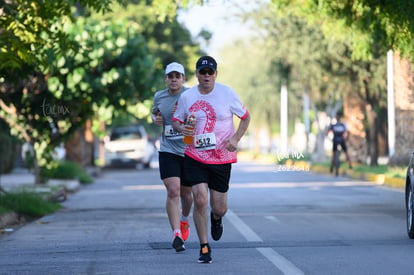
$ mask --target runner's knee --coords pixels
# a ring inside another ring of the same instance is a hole
[[[216,208],[218,207],[213,207],[212,212],[213,212],[215,216],[219,217],[223,217],[226,213],[227,211],[227,207],[222,207]]]

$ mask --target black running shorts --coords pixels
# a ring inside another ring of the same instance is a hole
[[[334,152],[338,150],[338,146],[341,146],[343,152],[347,152],[347,147],[345,141],[343,140],[344,141],[336,142],[334,140],[333,145],[333,152]]]
[[[163,180],[170,177],[177,177],[181,178],[181,185],[187,186],[191,186],[190,184],[186,182],[183,178],[184,170],[184,157],[172,153],[164,152],[159,152],[159,166],[160,176],[162,180]]]
[[[185,177],[186,181],[193,185],[201,183],[208,183],[208,187],[213,190],[224,193],[228,191],[231,172],[231,163],[223,164],[205,164],[197,161],[185,155],[184,160],[184,169]]]

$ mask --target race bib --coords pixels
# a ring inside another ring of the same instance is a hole
[[[214,133],[207,133],[205,134],[200,134],[195,136],[195,138],[194,145],[197,150],[201,151],[215,149],[216,147],[216,138]]]
[[[182,133],[177,132],[173,129],[172,125],[166,125],[165,127],[165,131],[164,133],[166,138],[169,139],[174,139],[172,140],[178,139],[182,139],[183,137]]]

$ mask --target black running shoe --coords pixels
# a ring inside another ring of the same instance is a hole
[[[200,256],[198,260],[198,263],[212,263],[211,250],[210,246],[207,244],[208,245],[203,245],[200,249]]]
[[[221,238],[223,231],[222,218],[217,219],[219,220],[214,219],[214,216],[212,212],[210,213],[211,225],[211,235],[213,239],[213,240],[217,241]]]
[[[172,247],[177,251],[175,252],[181,252],[185,250],[184,242],[183,240],[180,236],[176,235],[172,243]]]

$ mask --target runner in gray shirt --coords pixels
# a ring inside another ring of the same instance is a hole
[[[185,251],[184,241],[187,240],[189,233],[189,224],[188,217],[190,213],[193,201],[191,185],[187,184],[183,179],[183,171],[184,153],[185,145],[183,141],[183,135],[174,131],[172,125],[172,116],[175,111],[177,102],[180,96],[186,89],[183,85],[185,81],[185,74],[184,67],[176,62],[166,65],[165,75],[164,79],[168,88],[157,92],[154,96],[152,111],[152,119],[154,124],[163,128],[160,145],[159,156],[159,166],[160,176],[167,190],[166,209],[173,234],[172,247],[178,252]]]

